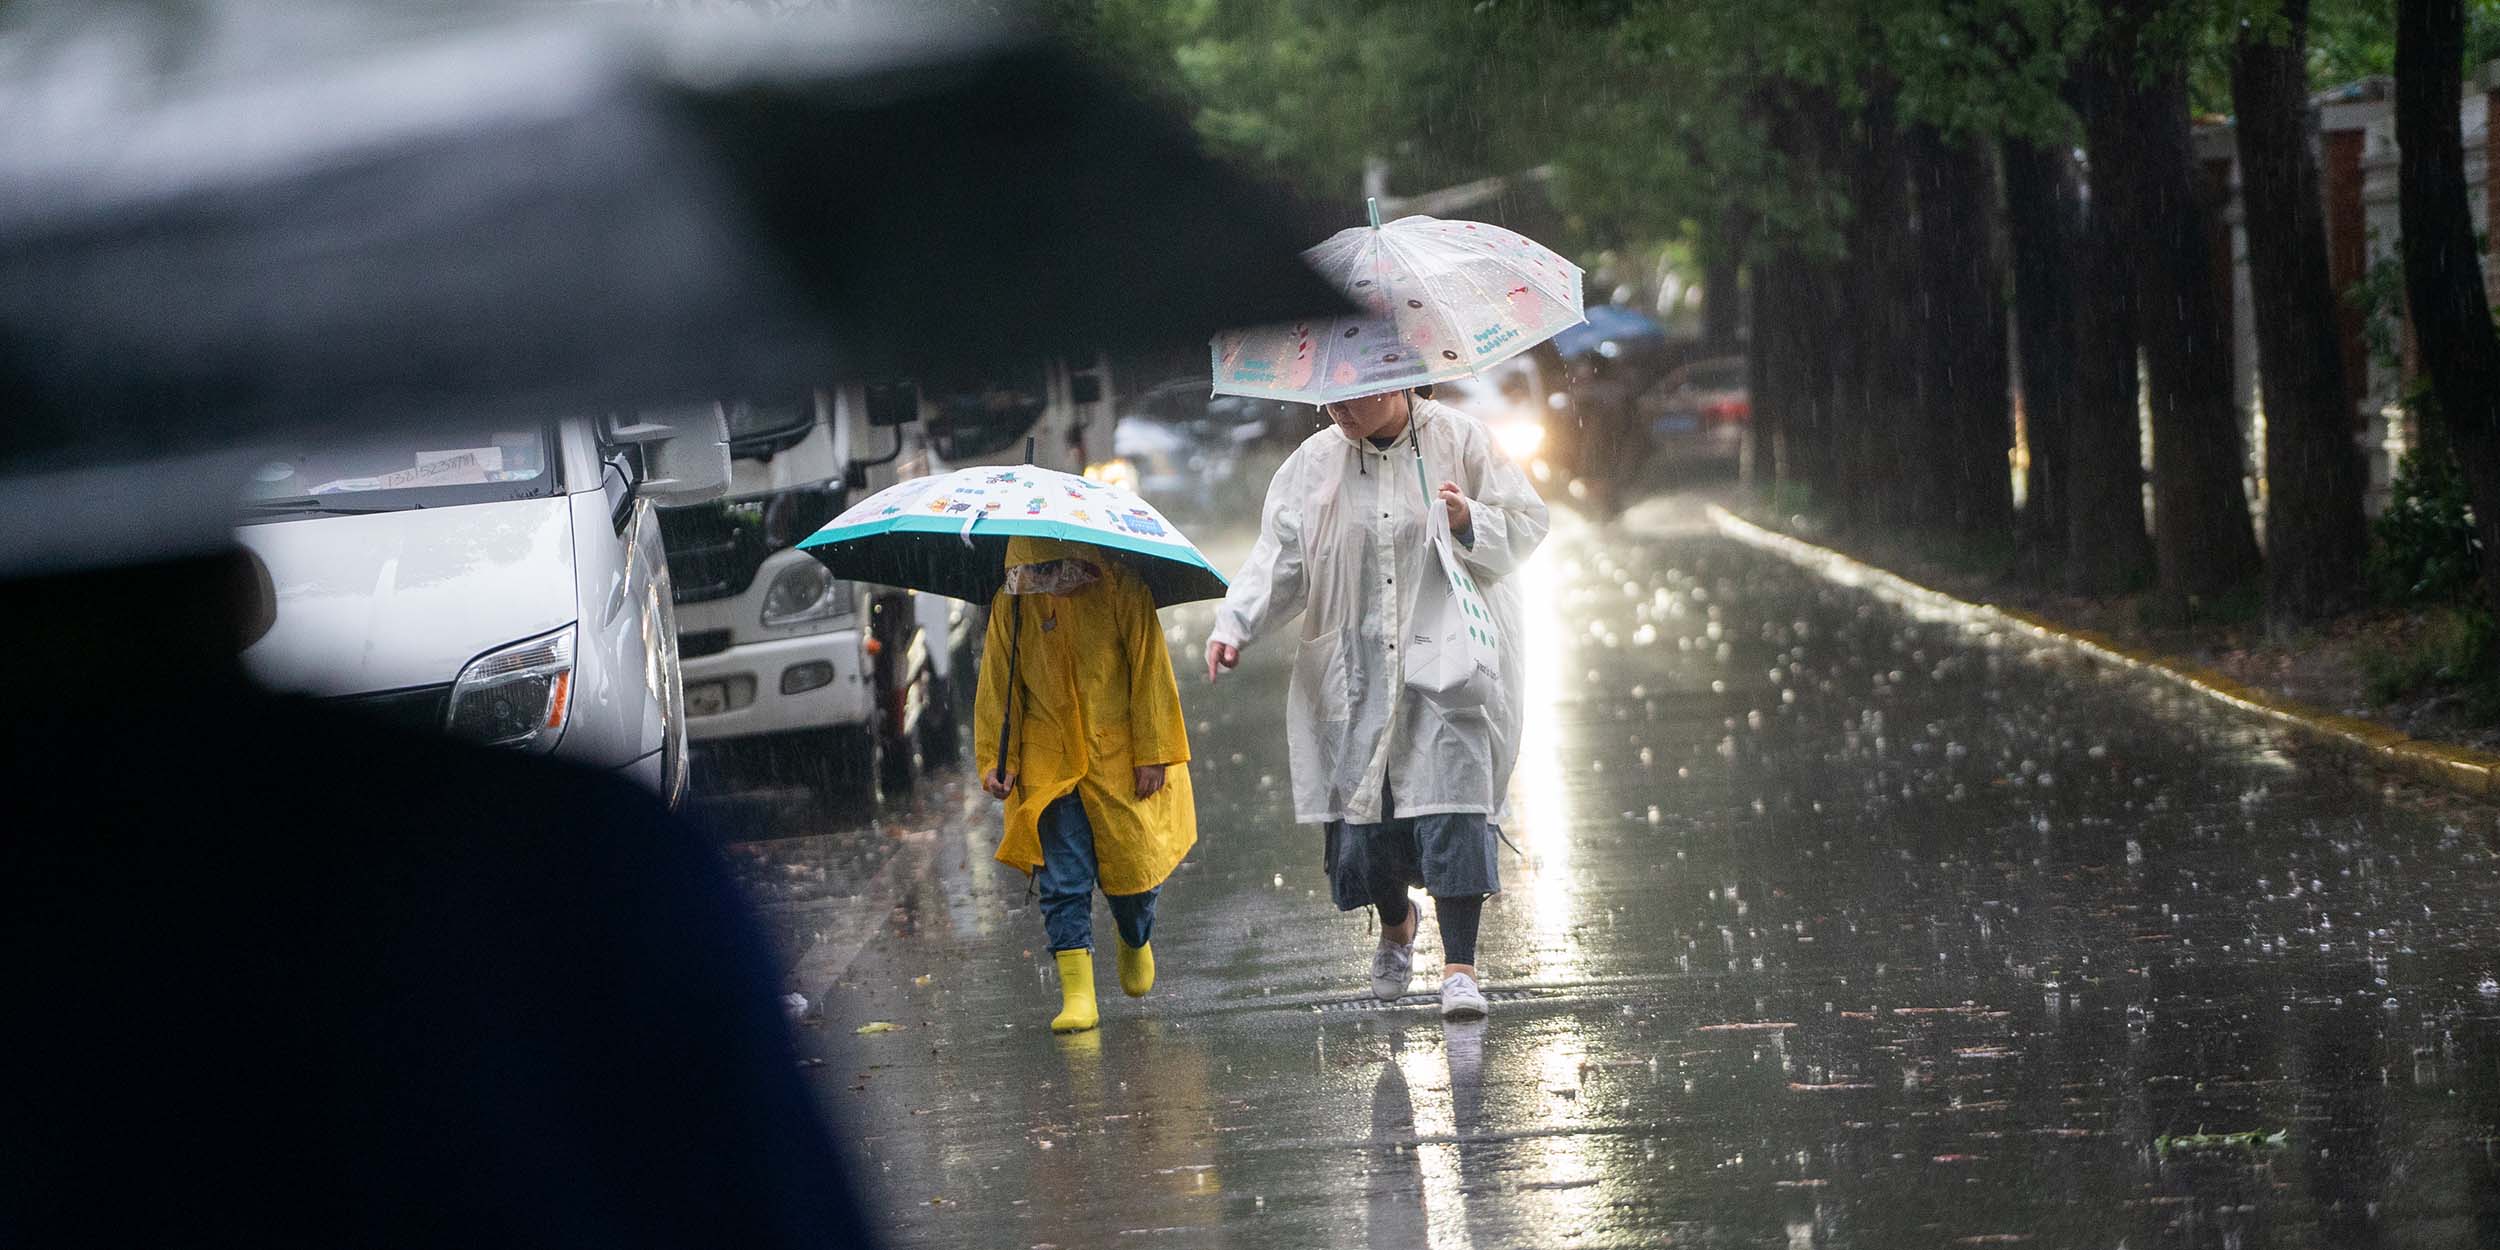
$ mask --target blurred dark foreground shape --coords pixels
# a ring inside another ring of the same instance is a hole
[[[0,402],[15,455],[117,444],[150,455],[218,445],[306,423],[623,407],[807,389],[838,378],[1196,341],[1223,327],[1336,311],[1344,301],[1302,266],[1279,199],[1201,156],[1184,126],[1117,95],[1057,47],[998,17],[978,27],[938,18],[947,8],[660,22],[621,6],[16,3],[0,7],[0,171]]]
[[[4,739],[9,818],[0,848],[0,983],[8,986],[0,1129],[0,1246],[849,1246],[868,1239],[843,1167],[797,1070],[768,957],[711,849],[624,778],[372,725],[312,701],[271,697],[247,687],[231,656],[263,602],[246,556],[0,582],[0,605],[45,659],[14,671]],[[95,616],[25,629],[65,602]]]
[[[1337,307],[1257,214],[1264,199],[1197,158],[1178,129],[1121,101],[1033,38],[875,22],[660,24],[575,10],[16,4],[0,35],[0,471],[0,618],[9,676],[0,836],[0,1245],[846,1246],[866,1238],[847,1176],[799,1076],[767,956],[708,847],[619,778],[397,731],[250,687],[234,658],[277,610],[267,575],[231,546],[228,515],[252,443],[297,431],[707,398],[1066,341],[1108,346]]]

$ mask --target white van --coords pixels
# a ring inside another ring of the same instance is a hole
[[[276,598],[275,625],[242,657],[255,678],[273,689],[339,700],[406,725],[626,773],[674,803],[685,788],[686,735],[671,588],[654,505],[717,496],[727,480],[726,432],[716,406],[660,417],[486,421],[395,436],[275,449],[246,492],[238,538],[268,567]]]

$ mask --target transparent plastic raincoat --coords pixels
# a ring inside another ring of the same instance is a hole
[[[1384,451],[1330,426],[1307,439],[1278,471],[1268,491],[1260,536],[1219,611],[1211,640],[1243,647],[1301,615],[1302,624],[1289,695],[1288,742],[1297,819],[1303,823],[1380,822],[1384,786],[1393,793],[1398,817],[1480,812],[1499,820],[1518,748],[1524,680],[1521,596],[1513,573],[1543,540],[1549,526],[1548,510],[1522,472],[1495,449],[1484,426],[1448,405],[1418,399],[1405,434]],[[1459,553],[1484,587],[1502,635],[1500,692],[1485,708],[1447,709],[1405,686],[1399,654],[1426,571],[1440,576],[1427,541],[1426,518],[1442,481],[1456,482],[1470,502],[1472,542]]]

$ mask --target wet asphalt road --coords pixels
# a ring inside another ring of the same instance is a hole
[[[1486,910],[1481,960],[1497,1002],[1489,1022],[1444,1026],[1422,996],[1385,1009],[1366,998],[1367,916],[1327,905],[1317,831],[1290,825],[1281,734],[1288,641],[1257,647],[1223,688],[1193,677],[1208,610],[1167,612],[1193,728],[1203,841],[1163,896],[1155,994],[1121,999],[1104,953],[1102,1030],[1065,1039],[1045,1029],[1057,996],[1024,878],[991,862],[997,809],[957,779],[872,818],[791,816],[814,832],[733,846],[819,1019],[799,1030],[818,1087],[899,1247],[1716,1246],[1731,1247],[2500,1245],[2500,881],[2493,812],[2343,771],[2189,695],[1826,583],[1709,531],[1690,492],[1600,526],[1562,513],[1528,584],[1537,671],[1503,891]],[[1429,924],[1418,964],[1438,964]]]

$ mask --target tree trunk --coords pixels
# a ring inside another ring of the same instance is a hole
[[[2308,99],[2305,40],[2308,0],[2282,0],[2287,38],[2269,42],[2244,29],[2233,61],[2232,82],[2266,427],[2266,560],[2268,619],[2278,630],[2330,617],[2357,602],[2366,540],[2362,501],[2364,476],[2349,402],[2326,241],[2323,204]]]
[[[2005,535],[2013,522],[2007,454],[2012,444],[2001,270],[1996,257],[1993,182],[1986,158],[1967,142],[1949,142],[1931,127],[1915,127],[1909,139],[1917,207],[1921,282],[1923,293],[1922,410],[1929,427],[1921,444],[1938,468],[1926,520],[1972,538]]]
[[[2132,274],[2126,262],[2117,209],[2126,197],[2123,160],[2113,156],[2126,142],[2125,119],[2114,110],[2114,84],[2105,66],[2090,62],[2078,66],[2069,95],[2084,120],[2091,154],[2090,193],[2076,238],[2074,321],[2076,399],[2066,441],[2066,586],[2075,594],[2112,596],[2142,585],[2153,567],[2153,551],[2145,526],[2136,314]]]
[[[1776,507],[1787,510],[1821,506],[1825,501],[1814,492],[1822,485],[1817,458],[1825,435],[1828,377],[1817,334],[1818,296],[1814,264],[1794,246],[1781,245],[1755,267],[1756,331],[1750,355],[1755,381],[1753,420],[1749,429],[1754,484]]]
[[[1703,240],[1704,261],[1702,319],[1702,352],[1707,356],[1731,355],[1738,351],[1743,338],[1743,301],[1740,276],[1747,231],[1747,218],[1741,209],[1731,205],[1721,211],[1717,228]]]
[[[2241,586],[2259,573],[2260,561],[2244,487],[2245,449],[2233,388],[2231,346],[2225,336],[2204,207],[2197,196],[2183,58],[2173,52],[2147,56],[2139,45],[2152,5],[2142,0],[2103,0],[2112,17],[2109,32],[2117,111],[2126,121],[2127,140],[2095,158],[2126,169],[2120,183],[2129,191],[2118,218],[2135,276],[2139,342],[2143,350],[2153,418],[2154,538],[2159,585],[2176,606]],[[2157,70],[2149,82],[2145,75],[2148,59]]]
[[[1787,407],[1785,349],[1787,312],[1781,293],[1782,256],[1758,253],[1748,261],[1746,284],[1754,294],[1752,328],[1748,354],[1748,381],[1751,408],[1742,456],[1744,484],[1752,496],[1761,501],[1777,501],[1781,417]]]
[[[2077,403],[2075,306],[2077,299],[2074,251],[2077,247],[2079,198],[2072,158],[2065,151],[2011,138],[2004,145],[2008,214],[2015,280],[2015,306],[2028,461],[2020,531],[2026,565],[2041,572],[2065,552],[2068,521],[2066,445]]]
[[[1785,419],[1784,473],[1804,488],[1803,499],[1830,522],[1844,526],[1850,522],[1851,503],[1836,442],[1845,433],[1835,408],[1840,372],[1845,365],[1835,260],[1798,247],[1792,253],[1791,289],[1785,295],[1794,305],[1792,349],[1798,365],[1799,391]],[[1790,154],[1807,177],[1818,178],[1835,169],[1846,150],[1845,117],[1830,94],[1817,88],[1794,91],[1789,107],[1794,128]]]
[[[2406,289],[2420,362],[2435,395],[2434,411],[2455,448],[2464,471],[2481,542],[2481,573],[2486,606],[2500,615],[2500,335],[2495,337],[2467,193],[2459,116],[2464,20],[2463,0],[2397,0],[2396,117],[2400,154],[2399,191]]]
[[[1795,476],[1806,488],[1806,499],[1832,523],[1844,527],[1851,523],[1853,506],[1845,465],[1836,453],[1845,430],[1835,403],[1846,362],[1842,346],[1846,336],[1838,321],[1838,273],[1830,260],[1806,257],[1799,266],[1797,293],[1801,303],[1799,351],[1804,393],[1794,415],[1802,419],[1790,426],[1786,455]]]
[[[1911,357],[1915,399],[1901,428],[1909,520],[1914,527],[1942,532],[1952,529],[1954,509],[1950,438],[1954,412],[1950,343],[1956,325],[1950,279],[1954,245],[1946,218],[1927,187],[1933,176],[1933,143],[1923,143],[1913,134],[1905,137],[1904,151],[1913,229],[1908,320],[1914,347]]]
[[[1851,337],[1849,368],[1842,380],[1846,426],[1842,441],[1855,482],[1854,521],[1866,525],[1892,528],[1911,519],[1910,463],[1904,440],[1917,423],[1918,375],[1915,366],[1919,342],[1914,319],[1899,315],[1873,315],[1872,310],[1909,308],[1916,297],[1915,246],[1904,147],[1890,92],[1879,85],[1871,93],[1860,118],[1860,132],[1851,147],[1850,190],[1852,213],[1847,229],[1848,263],[1843,273],[1842,326]]]

